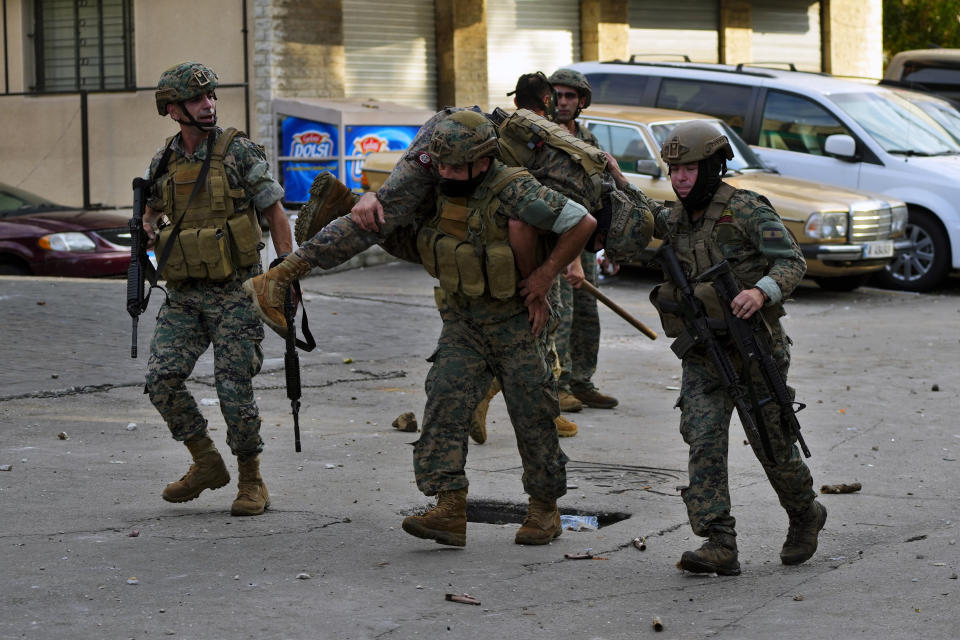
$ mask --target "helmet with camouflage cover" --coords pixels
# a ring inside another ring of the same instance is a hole
[[[725,160],[729,160],[734,157],[731,145],[727,137],[720,132],[714,125],[705,120],[691,120],[676,125],[664,141],[661,148],[661,157],[667,164],[691,164],[710,157],[721,151]]]
[[[162,116],[167,116],[166,105],[171,104],[176,104],[207,93],[215,91],[218,84],[218,76],[214,71],[205,65],[195,62],[185,62],[174,66],[163,72],[157,86],[155,96],[158,113]]]
[[[438,123],[430,141],[429,154],[435,161],[450,165],[463,165],[470,164],[483,157],[496,155],[498,148],[498,140],[493,126],[484,115],[472,110],[462,110],[452,114]]]
[[[571,69],[562,68],[555,71],[549,78],[551,85],[562,85],[574,88],[578,93],[581,98],[586,98],[580,109],[584,109],[590,106],[592,98],[592,90],[588,80],[581,72]]]

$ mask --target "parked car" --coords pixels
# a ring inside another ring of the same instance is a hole
[[[960,49],[923,49],[902,51],[894,55],[890,61],[884,74],[883,83],[936,93],[950,100],[960,101]]]
[[[789,176],[875,193],[906,202],[910,215],[905,237],[915,245],[880,274],[881,283],[891,287],[921,291],[937,287],[952,269],[960,268],[960,145],[933,119],[889,88],[820,74],[759,67],[688,63],[590,62],[570,65],[588,76],[595,101],[681,109],[715,116],[725,121],[752,146],[765,164]]]
[[[897,238],[902,237],[907,217],[906,205],[902,202],[779,175],[766,168],[743,140],[722,121],[698,114],[652,108],[594,104],[579,120],[596,135],[601,146],[612,154],[629,180],[656,200],[675,200],[665,164],[659,159],[659,149],[673,127],[681,122],[693,119],[706,119],[731,140],[735,156],[728,164],[727,182],[737,188],[754,190],[768,197],[800,245],[808,262],[808,276],[824,288],[832,290],[852,290],[861,284],[868,275],[883,269],[893,258],[897,249]],[[402,152],[390,152],[368,155],[363,168],[365,183],[375,190],[383,182]],[[645,255],[649,259],[660,242],[654,240]]]
[[[29,192],[0,183],[0,275],[72,276],[77,277],[112,276],[125,274],[129,265],[131,240],[128,225],[130,213],[117,210],[84,210],[56,204]]]

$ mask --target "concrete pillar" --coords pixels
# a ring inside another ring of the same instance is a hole
[[[343,41],[343,23],[342,0],[253,0],[253,92],[255,105],[256,123],[251,125],[253,137],[272,153],[276,134],[276,126],[271,117],[271,102],[274,97],[299,97],[342,98],[345,94],[345,53]]]
[[[749,0],[721,0],[720,7],[719,59],[720,63],[734,64],[752,61],[752,23],[751,4]]]
[[[436,11],[438,94],[439,106],[460,106],[476,104],[488,109],[487,43],[486,0],[436,0]]]
[[[581,56],[584,61],[624,59],[629,59],[629,25],[627,0],[581,0]]]
[[[823,70],[834,75],[881,78],[883,70],[882,29],[882,0],[821,0],[822,8]]]

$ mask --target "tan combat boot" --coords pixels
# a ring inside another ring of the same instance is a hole
[[[290,254],[279,264],[265,273],[244,281],[243,287],[251,296],[257,313],[268,326],[282,337],[286,338],[287,326],[284,311],[285,295],[293,281],[310,272],[312,267],[307,261],[295,254]]]
[[[544,501],[530,496],[527,514],[522,525],[515,535],[515,543],[523,545],[544,545],[561,535],[562,531],[559,512],[555,501]]]
[[[584,405],[591,408],[608,409],[612,409],[618,405],[618,400],[611,396],[602,393],[594,387],[584,390],[574,390],[573,395]]]
[[[492,400],[501,389],[498,378],[494,378],[486,395],[480,402],[474,412],[471,421],[469,432],[470,437],[478,444],[482,444],[487,440],[486,423],[486,419],[489,405]]]
[[[466,538],[466,504],[467,488],[450,491],[440,491],[437,495],[437,505],[423,515],[406,517],[402,522],[402,529],[411,535],[421,538],[434,540],[438,543],[454,546],[465,546]]]
[[[564,412],[578,412],[582,410],[583,404],[580,400],[571,393],[566,391],[560,390],[558,393],[558,398],[560,410]]]
[[[231,516],[249,516],[262,514],[270,505],[270,497],[266,486],[260,474],[259,465],[259,456],[255,456],[242,461],[238,461],[239,478],[238,483],[238,494],[231,507]]]
[[[168,484],[162,493],[162,498],[167,501],[177,503],[193,500],[205,489],[213,490],[224,486],[229,482],[230,478],[228,471],[222,459],[213,442],[207,435],[200,437],[184,443],[192,455],[194,462],[190,467],[187,473],[178,481]]]
[[[812,557],[818,547],[818,533],[823,529],[827,516],[827,509],[820,503],[814,500],[809,510],[804,514],[798,517],[790,517],[788,533],[780,554],[781,562],[786,565],[800,564]]]
[[[735,537],[729,534],[711,533],[707,541],[697,551],[687,551],[682,554],[681,559],[677,564],[677,568],[695,573],[712,573],[729,576],[740,575],[740,568]]]
[[[315,178],[309,190],[311,195],[309,201],[299,210],[294,230],[294,236],[297,243],[301,245],[311,238],[334,219],[349,213],[358,198],[348,187],[340,182],[329,172],[322,172]]]
[[[560,415],[556,417],[554,421],[557,431],[559,437],[571,437],[576,436],[578,432],[578,428],[577,424]]]

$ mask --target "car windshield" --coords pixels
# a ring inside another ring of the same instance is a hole
[[[40,211],[61,210],[69,208],[54,203],[32,193],[6,185],[0,183],[0,217],[6,217],[34,213]]]
[[[892,93],[863,92],[831,95],[830,99],[855,120],[889,153],[921,156],[960,154],[960,146],[944,128],[931,118],[918,106],[903,98]]]
[[[719,120],[708,122],[717,128],[719,133],[726,135],[733,149],[734,158],[727,161],[727,169],[739,172],[750,170],[768,170],[741,137],[737,134],[725,123]],[[675,126],[681,123],[679,120],[674,122],[659,122],[651,125],[651,132],[660,148]]]
[[[912,92],[901,92],[896,93],[916,105],[948,132],[956,142],[960,145],[960,112],[953,105],[946,101],[924,94]]]

